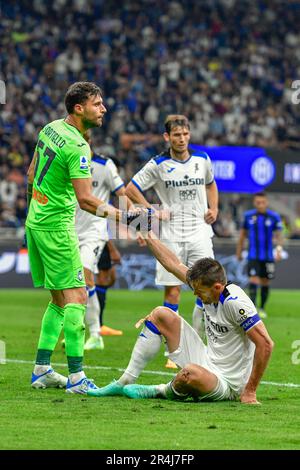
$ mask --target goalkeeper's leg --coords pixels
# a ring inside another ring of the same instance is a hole
[[[67,378],[55,372],[51,367],[50,363],[52,354],[58,340],[63,325],[64,313],[64,309],[50,302],[45,312],[43,317],[35,365],[32,375],[31,384],[33,388],[44,388],[55,387],[62,388],[66,387]]]
[[[52,300],[48,305],[43,317],[40,334],[36,359],[35,366],[32,375],[31,382],[32,388],[42,388],[57,387],[62,388],[66,387],[67,382],[67,378],[55,372],[51,367],[51,357],[63,327],[64,319],[63,296],[61,291],[51,291],[52,296]]]

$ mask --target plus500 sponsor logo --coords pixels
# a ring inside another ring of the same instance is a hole
[[[187,177],[187,178],[178,181],[174,180],[169,180],[165,182],[165,184],[166,188],[173,187],[178,187],[200,185],[204,185],[204,178],[191,178]]]

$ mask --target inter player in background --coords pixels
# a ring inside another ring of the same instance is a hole
[[[188,148],[190,137],[190,126],[187,118],[182,115],[168,115],[165,121],[165,127],[164,140],[171,146],[168,150],[153,158],[134,176],[126,189],[126,193],[134,203],[138,203],[146,207],[151,207],[150,202],[145,199],[143,192],[150,188],[154,189],[165,209],[170,212],[170,220],[162,220],[162,233],[161,238],[164,242],[178,257],[185,265],[190,266],[197,260],[204,257],[213,257],[212,237],[213,233],[211,226],[216,220],[218,211],[218,190],[215,182],[210,158],[205,152],[201,152],[197,155],[191,154]],[[177,313],[180,297],[180,286],[184,283],[167,270],[157,261],[156,284],[165,286],[164,305]],[[205,333],[204,326],[203,305],[202,300],[197,298],[193,313],[193,325],[196,331],[203,337]],[[174,367],[171,361],[167,361],[167,367]]]
[[[175,255],[150,232],[145,240],[154,255],[166,269],[191,287],[196,295],[201,297],[205,306],[204,314],[207,337],[207,347],[189,324],[167,307],[157,307],[144,319],[137,323],[137,328],[143,323],[143,329],[136,341],[128,366],[120,378],[104,387],[89,391],[88,395],[99,397],[122,395],[132,398],[151,398],[184,399],[191,397],[196,399],[214,401],[240,399],[241,403],[258,404],[256,391],[270,358],[273,347],[273,342],[260,318],[252,301],[240,287],[227,281],[226,274],[221,264],[212,258],[202,258],[188,269]],[[156,355],[160,349],[163,338],[166,342],[167,355],[182,369],[170,383],[148,386],[134,384],[145,367]]]
[[[282,224],[280,215],[277,213],[268,209],[268,199],[265,193],[261,192],[254,195],[253,203],[254,209],[245,212],[242,227],[237,245],[236,256],[241,261],[245,240],[248,239],[248,260],[249,294],[253,303],[257,305],[257,291],[260,287],[261,292],[259,313],[262,318],[266,317],[265,307],[270,291],[270,281],[274,279],[275,271],[275,261],[280,261],[282,254]],[[276,245],[275,250],[275,260],[273,252],[274,248],[273,241]]]
[[[87,297],[83,268],[80,257],[78,242],[75,230],[75,210],[77,201],[82,209],[95,215],[123,220],[121,212],[93,195],[91,189],[91,179],[90,166],[91,150],[83,136],[89,128],[100,127],[106,110],[99,87],[89,82],[77,82],[70,86],[65,97],[65,104],[68,114],[66,118],[54,121],[46,125],[40,132],[33,159],[28,172],[28,196],[29,210],[26,222],[26,232],[30,265],[34,286],[49,289],[51,293],[51,300],[44,314],[39,341],[35,367],[32,376],[32,388],[65,387],[68,393],[86,393],[88,389],[96,388],[92,381],[86,378],[82,365],[85,332],[84,319]],[[63,328],[64,332],[69,373],[68,378],[56,373],[50,366],[51,356]]]
[[[103,302],[99,303],[95,283],[94,274],[97,268],[97,264],[102,253],[109,239],[107,223],[106,219],[96,217],[81,209],[78,204],[75,217],[75,225],[76,231],[79,241],[81,260],[83,264],[85,277],[88,293],[87,310],[85,319],[89,330],[90,336],[87,340],[84,347],[85,350],[103,350],[104,344],[100,331],[100,320],[103,309]],[[108,204],[111,194],[115,194],[119,199],[120,203],[123,207],[133,209],[133,205],[127,197],[125,193],[125,186],[112,159],[99,155],[92,151],[91,165],[92,181],[92,191],[93,195]],[[85,136],[90,146],[92,145],[90,131]]]

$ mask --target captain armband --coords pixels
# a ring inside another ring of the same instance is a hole
[[[239,325],[244,329],[245,333],[246,332],[256,325],[258,323],[261,321],[259,314],[256,314],[251,317],[249,317]]]

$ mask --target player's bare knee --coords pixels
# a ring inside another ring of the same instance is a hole
[[[86,289],[82,288],[83,289],[78,289],[78,291],[76,297],[77,302],[75,302],[83,305],[86,305],[88,300],[87,293]]]
[[[56,305],[62,308],[64,307],[64,298],[62,293],[60,290],[54,291],[56,290],[52,290],[51,293],[51,298],[52,296],[51,302]]]
[[[181,371],[184,378],[187,384],[192,385],[195,381],[199,381],[201,382],[202,377],[204,374],[204,370],[202,367],[195,364],[190,363],[185,366]]]
[[[199,386],[202,382],[203,375],[202,372],[204,372],[203,368],[194,364],[187,364],[177,375],[173,381],[173,386],[175,391],[179,393],[188,395],[194,397],[198,397],[200,393]]]
[[[173,381],[172,384],[175,391],[181,394],[190,394],[193,392],[193,388],[191,386],[191,375],[189,369],[184,367],[176,376]]]
[[[195,377],[197,379],[201,379],[203,375],[204,376],[207,371],[206,369],[201,366],[196,364],[190,363],[191,364],[187,364],[185,367],[189,372],[190,376],[194,381]]]
[[[174,313],[167,308],[163,306],[157,306],[151,313],[148,318],[148,320],[149,320],[156,324],[166,325],[170,324],[175,316],[177,317]]]
[[[189,381],[189,371],[185,368],[184,368],[180,370],[180,371],[175,377],[173,382],[174,386],[178,385],[179,386],[183,385],[187,385]]]
[[[80,303],[84,305],[86,305],[88,300],[88,296],[86,291],[83,291],[82,296],[80,300]]]

